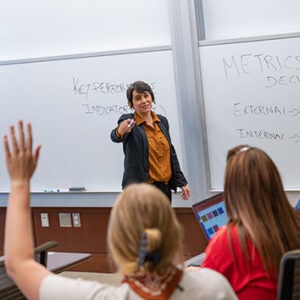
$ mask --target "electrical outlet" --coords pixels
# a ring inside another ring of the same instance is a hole
[[[73,222],[73,226],[76,227],[81,227],[81,225],[80,214],[78,213],[72,213]]]
[[[40,214],[41,220],[41,226],[44,227],[49,227],[49,222],[48,213],[42,213]]]

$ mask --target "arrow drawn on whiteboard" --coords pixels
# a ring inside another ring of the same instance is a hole
[[[300,110],[296,108],[294,108],[288,112],[291,114],[292,114],[293,118],[294,117],[300,114]]]
[[[295,139],[295,143],[296,143],[300,142],[300,135],[296,134],[292,135],[294,136],[289,137],[289,139]]]

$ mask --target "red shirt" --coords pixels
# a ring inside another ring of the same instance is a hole
[[[234,225],[231,232],[232,240],[232,249],[229,242],[228,231],[226,225],[225,227],[220,228],[209,244],[206,249],[206,256],[201,266],[202,267],[210,268],[224,275],[227,279],[240,300],[276,300],[277,292],[277,280],[275,275],[266,273],[261,259],[257,251],[250,240],[246,241],[251,259],[250,263],[242,254],[242,250],[238,238],[237,229]],[[232,251],[234,252],[235,256],[233,256]]]

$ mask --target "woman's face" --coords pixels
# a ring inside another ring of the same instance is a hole
[[[147,91],[140,93],[135,90],[134,90],[132,94],[133,103],[133,107],[132,107],[138,114],[142,116],[151,112],[152,108],[152,104],[153,102],[151,94],[148,92]]]

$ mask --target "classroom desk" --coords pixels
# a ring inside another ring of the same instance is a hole
[[[205,253],[204,252],[200,254],[193,257],[189,259],[184,262],[184,267],[193,266],[200,266],[205,257]]]
[[[61,252],[50,252],[49,250],[47,260],[47,268],[51,271],[57,273],[64,270],[65,269],[78,263],[88,259],[92,256],[88,253],[81,253]],[[0,261],[4,261],[5,260],[5,256],[0,256]]]
[[[89,258],[92,254],[84,253],[78,253],[56,252],[49,252],[47,257],[48,261],[48,269],[56,273],[58,273],[66,269],[70,266],[73,266],[80,262]],[[5,267],[3,263],[5,260],[5,256],[0,256],[0,260],[1,264],[0,269],[0,299],[26,299],[25,297],[18,288],[15,284],[13,280],[7,275]]]
[[[78,263],[88,259],[92,256],[88,253],[83,253],[63,252],[50,252],[49,250],[48,254],[47,263],[47,268],[53,272],[58,273],[66,269],[71,266],[73,266]]]

